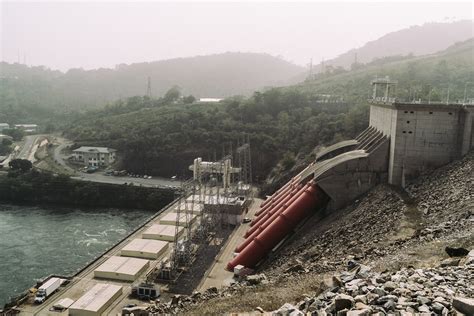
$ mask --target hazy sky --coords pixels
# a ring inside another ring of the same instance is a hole
[[[94,2],[75,2],[65,1],[47,2],[1,1],[1,60],[10,62],[25,61],[29,65],[45,65],[53,69],[113,67],[117,64],[148,61],[234,51],[251,52],[264,52],[280,56],[297,64],[306,65],[312,56],[316,64],[323,58],[328,59],[383,35],[413,25],[420,25],[426,22],[466,19],[473,19],[473,2],[456,2],[452,1],[440,3],[420,2],[322,2],[175,2],[114,2],[110,1]]]

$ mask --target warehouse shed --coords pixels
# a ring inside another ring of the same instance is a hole
[[[69,308],[69,316],[97,316],[102,315],[107,308],[122,294],[122,287],[118,285],[106,284],[99,283],[95,285],[75,302]]]
[[[165,241],[158,240],[144,239],[133,239],[130,243],[125,246],[121,251],[121,256],[134,257],[154,260],[157,259],[168,249],[169,243]]]
[[[169,225],[176,225],[178,217],[178,213],[171,212],[169,213],[164,215],[160,220],[160,224]],[[196,219],[196,215],[192,214],[190,214],[186,215],[184,212],[179,214],[179,218],[178,225],[181,226],[186,227],[187,225],[186,216],[188,216],[189,222],[191,226]]]
[[[196,215],[200,215],[201,214],[204,207],[204,206],[205,205],[196,203],[190,204],[192,203],[188,203],[186,206],[182,205],[178,205],[173,208],[172,211],[173,212],[177,213],[177,208],[180,207],[180,213],[185,213],[186,210],[191,213]]]
[[[125,281],[135,281],[138,277],[141,274],[148,268],[149,264],[149,260],[135,258],[112,256],[106,261],[94,270],[94,277],[99,278],[118,280]]]
[[[184,227],[178,227],[178,231],[176,233],[176,226],[159,224],[154,224],[147,229],[141,236],[145,239],[152,239],[165,241],[174,242],[176,238],[180,238],[184,231]]]

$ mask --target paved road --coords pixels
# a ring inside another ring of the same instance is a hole
[[[34,153],[35,145],[39,137],[43,136],[41,135],[27,135],[29,136],[25,136],[25,140],[19,152],[16,156],[16,158],[21,159],[26,159],[30,160],[34,155]]]
[[[19,151],[16,150],[9,155],[7,159],[2,162],[2,166],[8,166],[9,162],[14,159],[23,159],[30,160],[33,164],[36,160],[34,155],[38,147],[38,140],[42,135],[29,135],[25,136],[23,144],[19,145]]]
[[[55,161],[61,165],[67,170],[71,172],[74,172],[74,170],[68,166],[64,160],[66,157],[62,152],[66,147],[72,144],[73,143],[63,138],[57,137],[54,140],[60,144],[54,149],[53,156],[54,161]]]
[[[232,260],[235,248],[245,240],[244,236],[246,231],[250,228],[250,223],[242,224],[233,232],[217,257],[207,276],[202,280],[197,290],[201,292],[211,287],[221,288],[230,284],[233,280],[233,273],[226,270],[227,263]],[[253,219],[256,212],[260,207],[263,200],[255,197],[253,202],[249,208],[249,213],[245,216]]]
[[[135,185],[139,185],[149,187],[179,187],[180,183],[178,181],[174,181],[170,179],[157,177],[150,179],[137,178],[125,176],[105,176],[101,170],[91,174],[75,170],[68,166],[65,160],[69,157],[63,154],[63,150],[68,146],[72,144],[72,142],[60,137],[56,137],[55,141],[59,144],[54,150],[54,160],[68,170],[77,175],[72,177],[73,179],[96,182],[115,184],[128,184],[132,183]]]

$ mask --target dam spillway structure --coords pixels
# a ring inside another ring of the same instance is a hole
[[[386,77],[372,81],[374,90],[370,105],[370,115],[369,126],[354,139],[340,142],[320,150],[312,163],[262,203],[245,236],[245,240],[235,249],[236,255],[227,265],[227,269],[232,271],[237,264],[253,269],[287,238],[308,217],[324,207],[330,210],[340,208],[347,205],[379,183],[386,183],[403,188],[422,173],[438,168],[462,157],[474,148],[474,104],[466,103],[401,102],[389,96],[394,90],[396,82]]]

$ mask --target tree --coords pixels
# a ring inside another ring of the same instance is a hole
[[[166,93],[164,97],[164,100],[167,102],[173,102],[178,100],[181,95],[180,88],[177,86],[173,86],[173,87],[169,89]]]
[[[13,170],[18,170],[24,172],[26,172],[32,169],[32,164],[29,160],[23,159],[13,159],[13,160],[9,162],[9,167]]]
[[[195,102],[196,100],[196,98],[192,95],[188,95],[190,96],[187,96],[183,98],[183,102],[186,104],[191,104]]]
[[[5,129],[1,132],[5,135],[11,136],[15,141],[19,141],[23,138],[24,134],[25,133],[21,130],[17,129]]]

